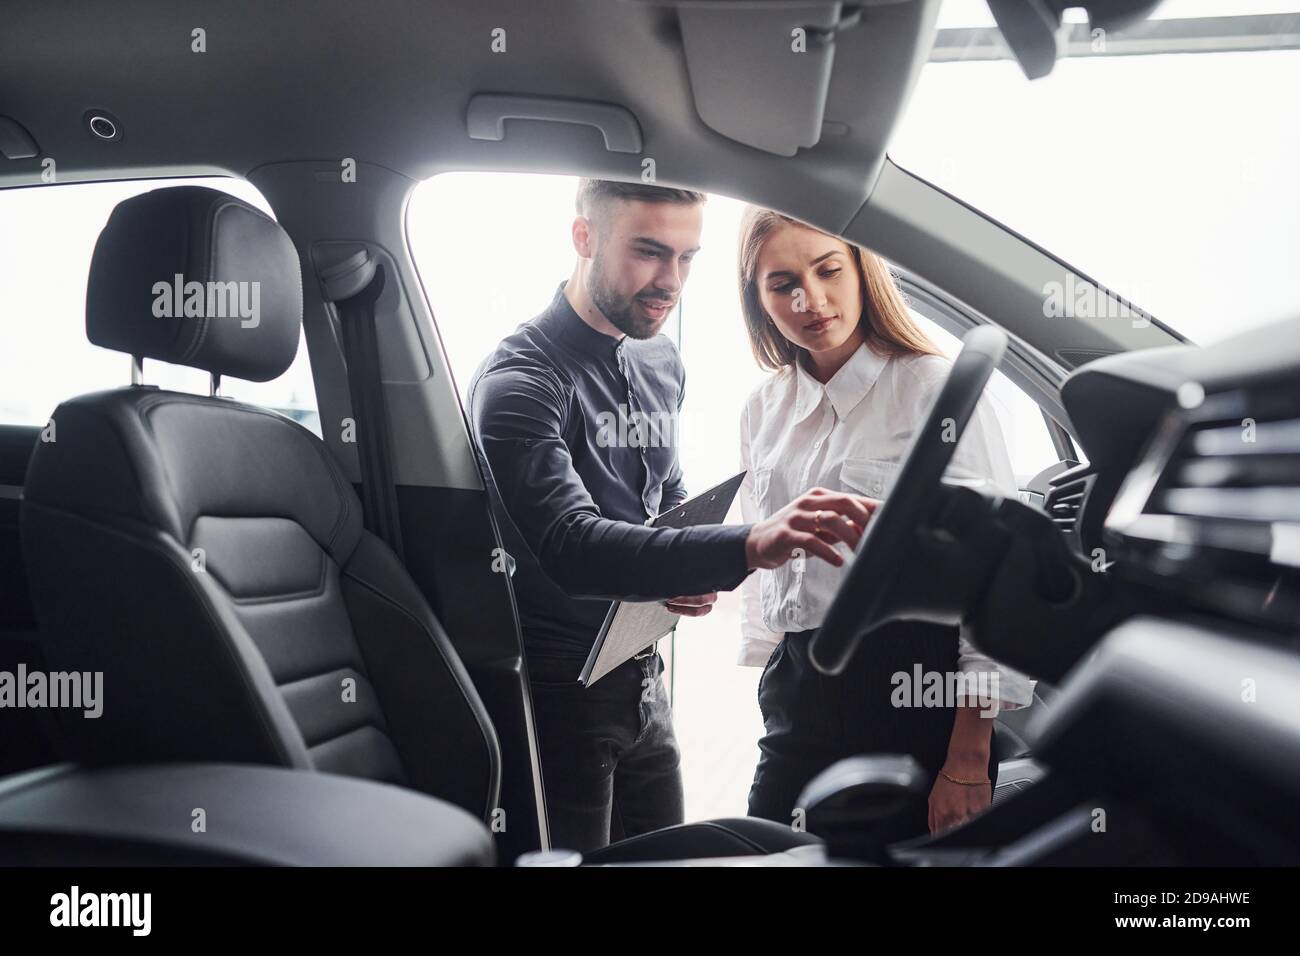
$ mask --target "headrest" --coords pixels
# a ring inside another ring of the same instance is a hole
[[[301,273],[296,249],[284,229],[257,209],[226,193],[204,187],[182,186],[154,190],[122,201],[115,208],[98,239],[90,267],[86,303],[86,331],[91,343],[113,350],[253,381],[266,381],[281,375],[293,361],[298,346],[302,314]]]

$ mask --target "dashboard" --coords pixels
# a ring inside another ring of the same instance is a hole
[[[1177,598],[1177,602],[1247,621],[1292,629],[1300,622],[1300,320],[1289,320],[1241,334],[1208,347],[1176,346],[1105,357],[1080,368],[1063,384],[1062,399],[1090,461],[1052,478],[1043,506],[1079,553],[1114,563],[1116,576]]]

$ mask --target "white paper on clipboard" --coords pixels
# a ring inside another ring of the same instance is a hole
[[[589,686],[672,631],[680,617],[668,610],[661,601],[650,602],[615,602],[608,613],[578,680],[582,685]],[[722,524],[729,511],[746,473],[742,472],[656,517],[649,523],[655,527],[683,527],[706,524]]]

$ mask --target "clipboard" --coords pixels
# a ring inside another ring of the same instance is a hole
[[[669,611],[661,601],[647,602],[616,602],[611,606],[578,679],[579,684],[589,687],[603,676],[673,631],[680,616]],[[648,521],[652,527],[683,528],[698,525],[723,523],[730,509],[746,473],[742,472]]]

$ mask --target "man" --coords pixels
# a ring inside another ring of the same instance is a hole
[[[468,393],[472,420],[506,550],[518,563],[512,581],[524,639],[553,845],[587,852],[619,839],[684,821],[679,756],[661,675],[664,663],[653,648],[620,666],[588,689],[576,682],[612,600],[663,600],[676,614],[708,614],[719,590],[735,588],[753,568],[778,568],[797,551],[841,564],[834,542],[856,543],[870,513],[858,498],[817,489],[758,525],[652,529],[644,522],[688,498],[670,429],[649,430],[644,423],[674,420],[683,399],[684,371],[674,343],[658,333],[676,303],[699,245],[705,196],[685,190],[585,179],[580,184],[571,236],[578,261],[546,311],[503,340],[477,371]]]

